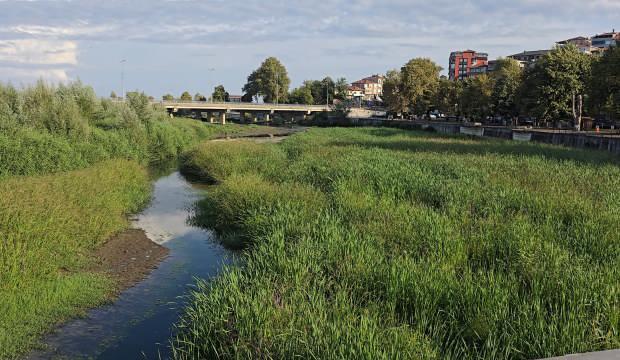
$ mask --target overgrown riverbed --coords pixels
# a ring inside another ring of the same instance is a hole
[[[218,231],[227,245],[248,249],[242,266],[232,268],[212,283],[201,283],[180,325],[173,352],[176,358],[369,358],[526,359],[620,347],[620,171],[617,160],[607,154],[528,144],[438,136],[433,134],[369,128],[363,129],[315,129],[277,144],[254,144],[245,142],[205,143],[184,157],[183,171],[216,185],[201,203],[197,221]]]

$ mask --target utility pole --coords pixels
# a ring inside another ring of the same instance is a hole
[[[214,101],[213,96],[213,92],[212,92],[209,97],[211,103],[215,102]],[[208,68],[207,71],[210,72],[214,72],[215,70],[215,68]],[[209,89],[208,83],[210,82],[207,82],[207,89]],[[215,88],[215,84],[214,87]],[[215,89],[213,90],[215,91]]]
[[[279,73],[276,68],[276,105],[278,105],[279,97]]]
[[[120,61],[121,65],[121,92],[122,100],[125,101],[125,97],[124,80],[124,66],[126,62],[125,58]]]
[[[330,82],[326,81],[326,104],[329,108],[329,83]]]
[[[573,113],[575,130],[577,131],[581,131],[582,116],[583,104],[583,97],[581,94],[577,95],[576,93],[573,93],[573,99],[572,103],[573,107]]]

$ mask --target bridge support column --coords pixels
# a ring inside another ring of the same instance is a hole
[[[268,122],[270,121],[270,113],[266,113],[265,116],[265,121]]]
[[[224,111],[225,112],[221,112],[220,115],[221,124],[226,124],[226,112]]]
[[[214,116],[212,112],[208,112],[207,115],[207,116],[209,123],[213,124],[214,122]]]

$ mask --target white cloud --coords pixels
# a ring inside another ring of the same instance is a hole
[[[4,27],[0,27],[0,31],[3,32],[26,35],[34,37],[53,38],[63,38],[90,37],[104,34],[115,30],[117,26],[111,25],[100,25],[94,26],[90,25],[86,22],[82,22],[84,23],[72,26],[51,26],[36,24],[26,24]]]
[[[73,41],[55,40],[23,39],[18,39],[14,40],[0,40],[0,62],[37,65],[77,65],[77,43]]]
[[[18,83],[31,83],[41,79],[49,82],[56,83],[60,82],[65,83],[70,80],[67,70],[58,68],[50,68],[28,69],[16,67],[0,66],[0,78],[4,81]]]

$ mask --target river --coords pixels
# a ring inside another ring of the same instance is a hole
[[[231,258],[230,254],[214,241],[213,233],[188,224],[192,206],[201,196],[201,190],[187,181],[177,171],[156,179],[152,203],[133,220],[133,227],[144,230],[150,239],[168,248],[169,256],[143,281],[122,293],[118,299],[112,304],[91,310],[85,318],[72,321],[60,327],[43,341],[48,347],[47,351],[32,353],[31,359],[68,358],[73,359],[149,359],[168,358],[170,354],[168,346],[173,325],[182,311],[185,298],[197,278],[207,279],[216,275]]]

